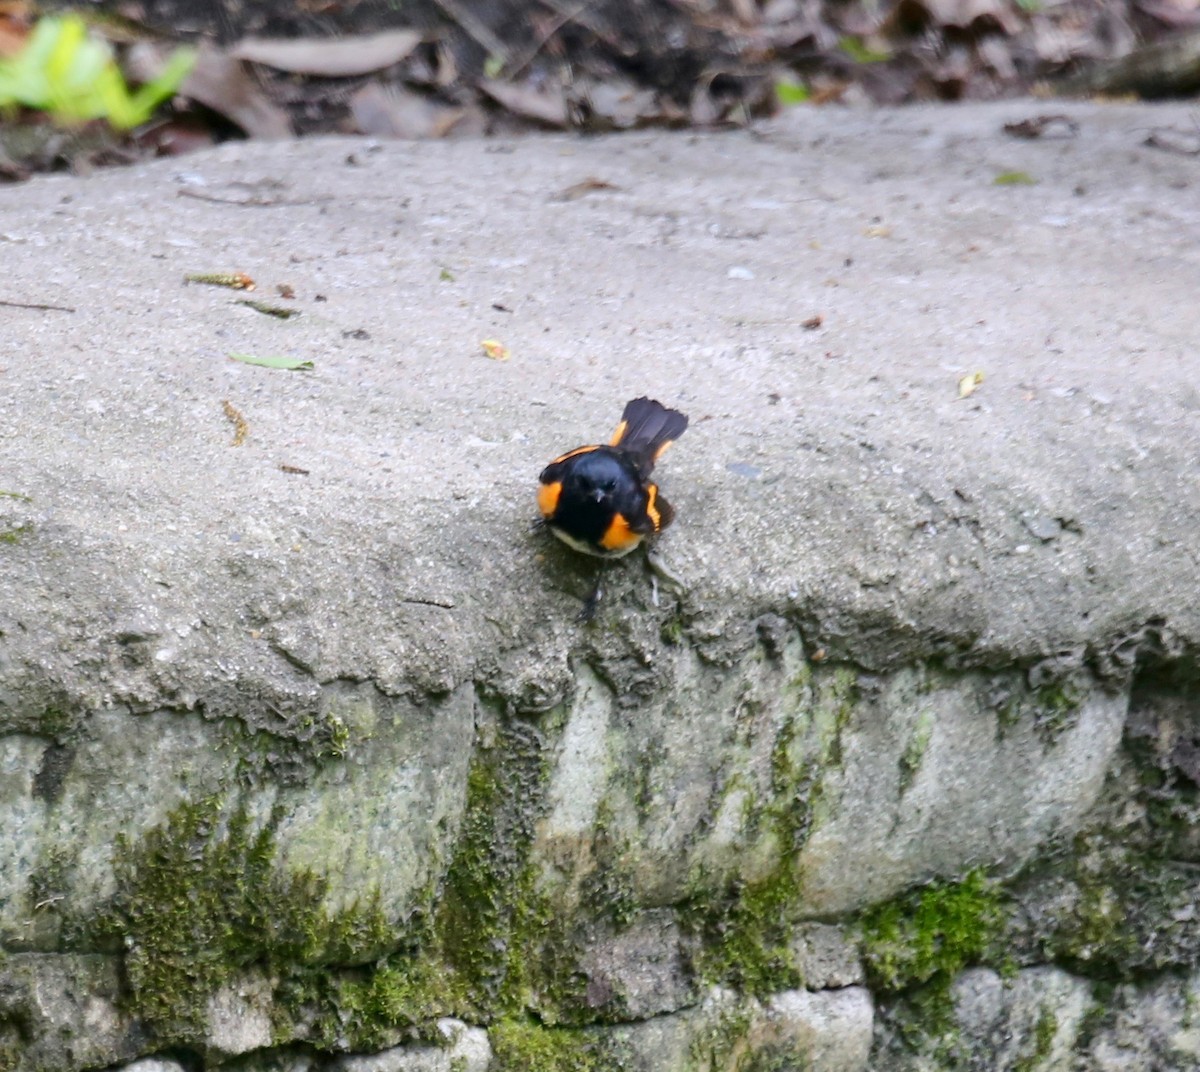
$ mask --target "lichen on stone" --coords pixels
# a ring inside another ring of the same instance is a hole
[[[918,774],[923,760],[932,738],[935,721],[933,713],[928,710],[921,710],[911,735],[899,759],[899,782],[901,794],[905,793],[912,785]]]

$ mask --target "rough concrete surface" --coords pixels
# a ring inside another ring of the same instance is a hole
[[[415,682],[450,689],[508,648],[559,636],[590,577],[527,528],[536,471],[559,450],[607,436],[626,398],[645,392],[688,411],[693,425],[661,467],[680,519],[660,550],[691,614],[719,626],[773,608],[798,614],[812,644],[882,665],[939,645],[962,662],[1041,656],[1080,646],[1101,655],[1152,617],[1189,645],[1197,640],[1194,347],[1199,214],[1195,160],[1142,147],[1150,126],[1189,122],[1187,108],[1075,107],[1077,138],[1025,143],[1002,134],[1002,123],[1045,110],[1025,101],[994,107],[893,112],[796,111],[760,133],[373,145],[349,140],[229,145],[209,153],[80,179],[50,176],[5,192],[0,219],[8,299],[69,305],[73,314],[4,309],[3,471],[8,525],[32,524],[37,537],[4,557],[8,689],[26,664],[54,668],[66,691],[96,703],[200,700],[212,711],[238,707],[247,682],[287,695],[301,667],[321,681],[370,678],[394,693]],[[303,316],[284,323],[236,304],[237,293],[182,282],[188,272],[248,271],[267,302],[278,283],[294,287]],[[229,361],[231,352],[311,359],[314,372],[291,375]],[[246,417],[248,440],[234,449],[226,399]],[[509,362],[487,361],[478,344],[496,336],[513,351]],[[968,400],[957,398],[957,378],[980,369],[986,380]],[[994,186],[997,173],[1026,171],[1038,185]],[[593,177],[615,185],[571,199],[569,190]],[[240,208],[188,195],[269,204]]]
[[[0,194],[1,299],[0,326],[0,1069],[84,1068],[155,1056],[239,1067],[458,1068],[412,1024],[464,1020],[468,1067],[607,1068],[529,1053],[622,1053],[623,1067],[731,1069],[747,1055],[836,1072],[932,1067],[954,1048],[912,1046],[904,1002],[926,984],[952,997],[963,1054],[1004,1036],[1003,1067],[1100,1069],[1148,1046],[1180,1068],[1197,1049],[1186,1007],[1200,942],[1179,915],[1184,879],[1163,873],[1164,899],[1129,899],[1117,879],[1141,868],[1126,841],[1187,871],[1200,849],[1160,818],[1191,828],[1200,715],[1187,688],[1200,644],[1197,335],[1200,161],[1143,144],[1153,126],[1191,127],[1190,107],[1019,103],[881,112],[796,109],[750,132],[405,144],[346,139],[247,144],[84,178],[45,176]],[[616,564],[594,624],[574,621],[595,569],[531,527],[537,472],[556,453],[608,437],[625,401],[645,393],[688,412],[692,424],[658,472],[678,519],[652,552]],[[977,868],[1045,899],[1046,933],[1022,931],[1020,987],[1005,991],[981,940],[901,979],[871,945],[869,909],[931,881],[953,883]],[[532,918],[573,958],[565,991],[512,954]],[[462,992],[433,1007],[406,968],[433,945]],[[1075,136],[1017,140],[1002,125],[1052,110],[1077,121]],[[1138,934],[1154,934],[1159,907],[1176,921],[1169,953],[1117,939],[1142,904]],[[1119,1007],[1093,1008],[1092,966],[1123,981]],[[249,274],[253,294],[184,281],[187,274]],[[253,367],[232,354],[311,361],[305,372]],[[178,1015],[163,1008],[164,980],[184,980]],[[285,321],[242,304],[246,298],[300,311]],[[276,933],[281,910],[309,944]],[[1120,964],[1174,976],[1127,979]]]

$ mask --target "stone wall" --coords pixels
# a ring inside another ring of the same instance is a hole
[[[1196,999],[1196,702],[1182,662],[1146,662],[1121,681],[1082,668],[951,672],[928,662],[880,674],[814,657],[792,623],[766,616],[743,651],[707,660],[675,618],[659,613],[659,630],[626,632],[619,660],[608,650],[625,627],[614,618],[575,650],[567,695],[531,706],[528,695],[468,684],[440,696],[387,698],[371,684],[333,683],[281,732],[183,710],[10,711],[3,747],[0,927],[4,1066],[26,1071],[88,1069],[162,1053],[183,1067],[401,1069],[868,1069],[1117,1067],[1115,1055],[1177,1068],[1200,1055]]]

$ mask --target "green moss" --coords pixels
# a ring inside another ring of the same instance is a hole
[[[597,1040],[581,1030],[565,1028],[550,1028],[528,1020],[504,1019],[489,1028],[489,1038],[494,1053],[488,1072],[603,1072],[612,1066],[604,1057]]]
[[[689,1060],[696,1069],[722,1070],[734,1067],[740,1070],[745,1059],[749,1032],[752,1025],[752,1016],[746,1004],[739,1003],[724,1009],[694,1036],[689,1046]]]
[[[681,913],[684,924],[700,939],[700,950],[695,959],[695,971],[706,984],[724,982],[760,996],[802,984],[793,948],[797,912],[802,900],[802,876],[797,869],[795,859],[832,807],[826,787],[826,774],[842,762],[842,739],[859,699],[857,674],[849,668],[842,667],[816,675],[812,707],[797,712],[780,730],[771,752],[771,790],[769,799],[748,804],[750,813],[745,826],[774,843],[777,855],[774,867],[764,877],[750,882],[738,881],[714,891],[703,876],[696,877],[693,894]]]
[[[661,739],[656,736],[643,742],[637,754],[631,780],[633,785],[634,799],[640,819],[644,822],[651,820],[656,792],[656,774],[667,759],[667,751]]]
[[[1183,994],[1184,1009],[1180,1024],[1184,1030],[1191,1030],[1196,1026],[1200,1012],[1200,995],[1194,985],[1188,985]]]
[[[186,1041],[198,1036],[204,1024],[208,999],[225,983],[255,968],[269,975],[293,973],[308,965],[330,962],[354,963],[396,942],[377,900],[331,916],[323,906],[328,883],[310,872],[292,873],[277,865],[274,838],[278,812],[256,830],[247,811],[214,797],[179,807],[165,823],[136,842],[120,835],[113,856],[117,890],[109,909],[95,925],[98,937],[115,936],[124,948],[130,1010],[164,1039]]]
[[[1025,690],[1014,686],[1015,690],[996,703],[996,736],[1002,739],[1007,732],[1026,719],[1030,721],[1047,749],[1079,720],[1079,712],[1087,695],[1087,689],[1076,679],[1067,677],[1040,685],[1037,689]]]
[[[803,1053],[798,1053],[794,1046],[777,1043],[764,1046],[747,1053],[737,1064],[737,1072],[809,1072],[814,1067]]]
[[[1005,697],[997,706],[997,736],[1002,739],[1006,733],[1025,719],[1029,719],[1045,745],[1049,747],[1077,722],[1079,711],[1086,696],[1086,690],[1077,682],[1069,678],[1047,683],[1030,692],[1021,691]]]
[[[997,740],[1004,740],[1008,733],[1019,724],[1021,716],[1021,705],[1019,699],[1015,696],[1008,696],[996,707],[997,721],[996,736]]]
[[[29,1047],[23,1035],[22,1025],[16,1017],[0,1016],[0,1069],[6,1072],[20,1068],[27,1057]],[[4,956],[0,953],[0,967],[3,966]]]
[[[1061,920],[1046,942],[1051,956],[1083,964],[1098,965],[1120,973],[1123,962],[1137,951],[1138,939],[1127,924],[1127,911],[1121,894],[1102,879],[1092,879],[1083,886],[1078,902],[1068,917]]]
[[[843,761],[843,733],[849,725],[860,696],[857,673],[849,667],[839,666],[830,674],[817,678],[817,693],[814,711],[815,724],[822,754],[822,762],[827,765],[840,767]]]
[[[52,740],[61,745],[75,738],[86,716],[80,712],[72,711],[65,706],[52,706],[45,709],[37,719],[35,732]]]
[[[614,832],[618,828],[608,801],[602,801],[598,807],[593,827],[592,854],[595,862],[592,870],[585,878],[582,884],[583,902],[595,915],[608,918],[618,931],[629,926],[637,916],[639,908],[637,897],[629,874],[627,861],[631,854],[627,840]]]
[[[33,532],[33,527],[32,523],[22,523],[2,528],[0,528],[0,543],[4,544],[15,545],[25,537]]]
[[[395,1045],[400,1040],[442,1045],[447,1041],[436,1025],[439,1018],[460,1012],[455,986],[444,968],[433,959],[417,954],[396,953],[371,967],[354,972],[293,972],[280,991],[281,1002],[293,1019],[303,1019],[311,1023],[309,1038],[320,1050],[350,1049],[369,1052]],[[284,1035],[290,1028],[290,1019],[280,1024]]]
[[[467,808],[435,921],[442,950],[480,1009],[520,1009],[527,999],[528,981],[521,931],[532,910],[528,902],[532,893],[528,857],[545,782],[544,761],[535,737],[504,728],[497,748],[477,755],[468,775]]]
[[[1051,1054],[1058,1029],[1058,1019],[1050,1008],[1042,1008],[1033,1033],[1033,1048],[1030,1053],[1019,1058],[1013,1065],[1013,1072],[1035,1072],[1039,1067]]]
[[[569,914],[557,908],[540,886],[539,870],[530,856],[537,820],[545,812],[548,771],[541,732],[526,723],[515,722],[501,726],[496,746],[478,754],[469,772],[467,810],[434,919],[435,941],[477,1017],[485,1019],[535,1008],[547,1023],[572,1022],[586,1014],[586,979],[577,966],[580,952],[570,931]]]
[[[29,878],[29,898],[35,911],[50,908],[67,896],[70,891],[70,876],[76,864],[77,854],[59,844],[48,843],[38,863],[31,872]]]
[[[1037,689],[1033,694],[1034,712],[1034,725],[1047,746],[1052,745],[1067,730],[1076,724],[1084,696],[1083,690],[1069,678],[1060,681],[1046,684]]]
[[[985,958],[998,938],[1003,925],[1002,894],[981,870],[972,871],[960,884],[933,884],[899,899],[871,908],[860,920],[865,966],[874,989],[892,993],[930,982],[946,986],[958,971]]]
[[[792,675],[787,684],[788,689],[795,693],[801,693],[808,689],[811,684],[813,676],[813,672],[809,663],[805,662],[800,664]]]
[[[685,631],[684,621],[681,614],[677,613],[663,621],[660,627],[660,636],[663,642],[672,646],[678,646],[683,642]]]
[[[803,985],[792,946],[795,925],[794,910],[799,898],[799,888],[789,863],[784,862],[766,879],[753,883],[737,883],[723,895],[709,898],[698,896],[681,909],[681,922],[702,940],[695,962],[696,975],[707,985],[722,982],[759,996]]]

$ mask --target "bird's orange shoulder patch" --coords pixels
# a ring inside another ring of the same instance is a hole
[[[609,551],[622,552],[630,550],[641,541],[642,536],[632,530],[626,518],[621,513],[616,513],[600,540],[600,545]]]
[[[563,488],[561,480],[540,484],[538,491],[538,508],[544,518],[551,518],[557,509]]]

